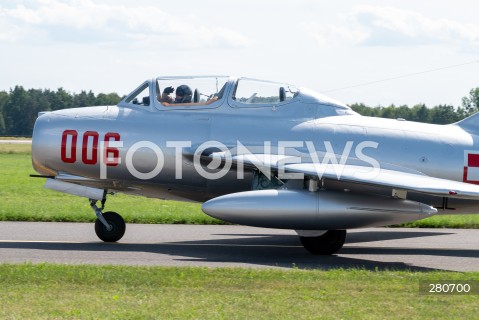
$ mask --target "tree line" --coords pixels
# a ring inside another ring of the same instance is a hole
[[[46,89],[25,89],[21,86],[16,86],[8,92],[0,90],[0,135],[9,136],[31,136],[35,119],[40,111],[51,111],[68,108],[105,105],[115,105],[123,98],[114,93],[96,95],[91,91],[82,91],[78,94],[69,92],[61,88],[54,91]],[[412,121],[439,124],[446,124],[456,122],[479,111],[479,87],[470,90],[469,94],[462,98],[462,105],[457,107],[450,105],[438,105],[430,108],[423,104],[418,104],[411,107],[404,105],[399,106],[391,105],[386,107],[382,106],[371,107],[361,103],[356,103],[349,106],[361,115],[388,118],[401,118]]]
[[[353,110],[364,116],[369,116],[395,119],[400,118],[411,121],[438,124],[447,124],[459,121],[479,111],[479,87],[471,89],[468,95],[462,98],[462,105],[457,107],[445,104],[435,106],[431,108],[428,107],[424,104],[418,104],[411,107],[407,105],[395,106],[394,104],[386,107],[382,106],[371,107],[361,103],[357,103],[350,105]]]
[[[27,90],[20,86],[16,86],[8,92],[0,91],[0,135],[15,136],[31,136],[34,123],[40,111],[51,111],[68,108],[105,105],[116,105],[122,98],[116,93],[105,94],[101,93],[96,96],[91,90],[88,92],[82,91],[78,94],[69,92],[61,88],[54,91],[46,89],[31,89]]]

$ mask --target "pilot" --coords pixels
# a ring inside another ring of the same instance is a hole
[[[176,104],[191,103],[192,101],[192,91],[190,87],[186,85],[181,85],[176,88],[176,96],[174,100],[170,95],[171,93],[175,92],[175,89],[171,86],[164,89],[159,101],[167,105],[172,104]]]
[[[192,92],[191,88],[187,85],[181,85],[176,88],[176,94],[174,101],[170,95],[171,93],[175,92],[175,90],[172,86],[165,88],[159,100],[165,106],[195,106],[208,105],[218,100],[217,96],[212,97],[212,98],[205,102],[198,102],[192,103]]]
[[[181,85],[176,88],[176,97],[173,103],[191,103],[192,101],[192,91],[190,87],[186,85]]]

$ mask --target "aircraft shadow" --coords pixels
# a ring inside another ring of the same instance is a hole
[[[359,268],[369,270],[409,270],[418,271],[441,270],[440,268],[433,268],[414,266],[400,262],[393,262],[375,261],[373,257],[361,258],[362,255],[375,255],[379,257],[387,255],[425,255],[435,257],[479,258],[479,250],[451,249],[410,248],[399,248],[393,247],[383,248],[346,246],[351,243],[372,241],[441,235],[445,232],[390,232],[380,232],[368,231],[367,235],[357,232],[350,235],[345,246],[338,255],[328,256],[315,256],[308,253],[300,244],[298,237],[294,235],[241,235],[235,234],[225,235],[225,239],[142,244],[136,243],[84,243],[16,242],[0,243],[0,248],[49,250],[62,251],[119,252],[144,252],[174,256],[176,261],[197,262],[199,266],[203,262],[214,262],[225,263],[225,267],[231,263],[239,263],[243,265],[255,265],[267,267],[277,267],[307,269],[322,269],[320,270]],[[359,257],[345,257],[340,254],[355,255]]]
[[[348,233],[347,235],[346,244],[355,243],[359,243],[379,241],[392,240],[397,240],[411,238],[427,237],[436,236],[441,236],[445,235],[454,234],[453,232],[441,231],[437,232],[431,231],[404,231],[396,229],[391,229],[391,231],[356,231],[353,233]],[[213,234],[219,236],[225,236],[232,237],[230,236],[251,237],[271,237],[271,234]],[[292,237],[297,238],[297,236],[285,236],[288,237]],[[275,241],[277,240],[275,237]]]

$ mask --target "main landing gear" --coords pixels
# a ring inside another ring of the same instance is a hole
[[[318,255],[331,255],[339,251],[343,247],[346,237],[346,230],[330,230],[326,231],[296,231],[300,237],[301,243],[307,251],[313,254]]]
[[[104,206],[106,201],[106,191],[101,203],[101,209],[96,204],[97,200],[90,199],[90,206],[94,211],[97,217],[95,224],[95,231],[97,235],[102,241],[107,242],[115,242],[121,239],[124,234],[126,229],[126,225],[124,220],[118,213],[114,212],[107,212],[103,213]]]

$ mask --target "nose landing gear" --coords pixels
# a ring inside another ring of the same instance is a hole
[[[101,209],[96,204],[98,200],[90,199],[90,206],[94,211],[98,219],[95,222],[95,231],[97,235],[102,241],[107,242],[115,242],[121,239],[124,234],[126,229],[126,225],[124,219],[117,213],[112,211],[103,213],[104,206],[106,201],[106,191],[105,195],[101,202]]]

